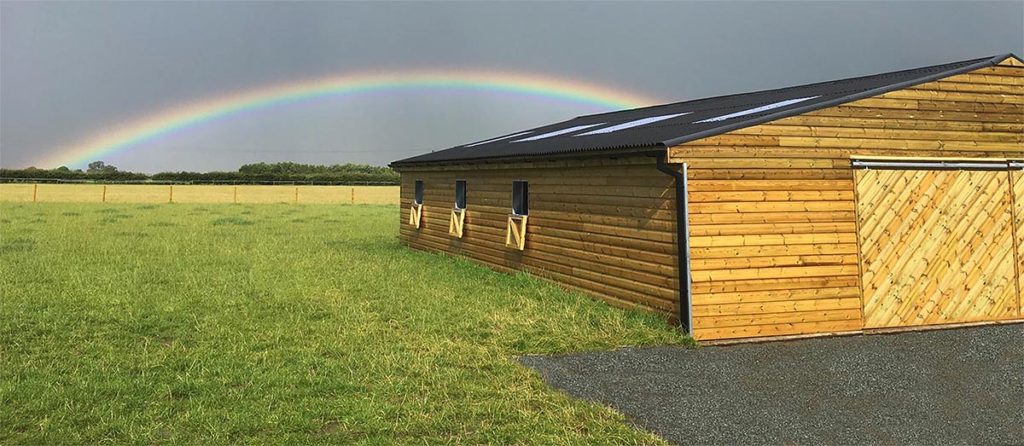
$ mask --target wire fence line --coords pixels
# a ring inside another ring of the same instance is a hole
[[[350,204],[399,204],[399,185],[276,185],[256,184],[235,185],[213,184],[163,184],[143,183],[139,184],[63,183],[0,183],[0,202],[28,202],[103,203],[239,203]]]
[[[313,185],[336,186],[397,186],[398,182],[352,181],[295,180],[291,181],[257,180],[134,180],[108,180],[84,179],[36,178],[0,177],[0,183],[78,184],[120,184],[143,185]]]

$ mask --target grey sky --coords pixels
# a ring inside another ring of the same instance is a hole
[[[290,81],[368,70],[426,68],[485,69],[536,73],[594,83],[657,98],[668,102],[868,74],[1012,52],[1024,55],[1024,2],[869,2],[453,3],[269,3],[101,2],[24,3],[1,1],[0,6],[0,165],[21,168],[90,136],[174,105]],[[254,111],[187,129],[103,158],[122,168],[145,171],[233,169],[245,162],[285,160],[320,163],[364,162],[380,164],[424,152],[602,110],[579,104],[557,103],[485,93],[418,90],[395,94],[330,98]]]

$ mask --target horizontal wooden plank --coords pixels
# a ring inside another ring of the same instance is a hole
[[[1018,94],[1007,94],[1013,90],[1007,89],[1006,93],[998,94],[967,92],[924,90],[926,89],[904,89],[890,92],[880,96],[887,98],[943,101],[966,102],[992,103],[1013,104],[1024,104],[1024,97]]]
[[[857,245],[853,242],[829,244],[825,243],[803,244],[784,244],[749,246],[710,247],[692,247],[691,252],[691,257],[695,260],[764,257],[779,257],[809,255],[834,255],[857,254]]]
[[[790,290],[816,288],[830,288],[859,286],[859,278],[855,276],[838,276],[834,277],[807,277],[780,279],[725,280],[714,282],[702,282],[693,284],[693,291],[695,296],[701,294],[710,294],[778,290]]]
[[[853,179],[853,172],[850,168],[834,169],[736,169],[692,170],[688,171],[688,178],[694,180],[789,180],[798,179],[805,180],[838,179]]]
[[[688,187],[691,192],[691,202],[694,192],[733,191],[791,191],[795,192],[800,191],[849,191],[853,189],[853,181],[849,180],[689,180]]]
[[[1007,151],[1017,148],[1013,145],[1002,143],[997,143],[966,141],[943,141],[888,139],[866,139],[844,138],[814,137],[780,137],[780,147],[816,147],[839,148],[874,149],[887,149],[896,148],[941,151],[945,150],[970,152],[971,151]]]
[[[695,317],[695,325],[705,330],[710,329],[732,327],[746,327],[763,325],[796,324],[814,322],[847,321],[853,320],[859,323],[860,313],[859,307],[851,309],[818,310],[810,311],[789,311],[777,313],[770,313]]]
[[[805,300],[832,299],[841,298],[860,298],[860,290],[859,286],[847,286],[843,287],[820,287],[796,289],[785,289],[754,291],[707,293],[695,294],[692,301],[694,306],[706,306],[774,302],[791,302]]]
[[[910,116],[892,117],[871,115],[859,117],[848,117],[820,116],[813,114],[807,114],[782,119],[771,123],[778,126],[838,127],[872,129],[927,130],[937,130],[969,132],[984,132],[988,131],[1003,132],[1017,132],[1024,131],[1024,124],[1012,122],[994,122],[973,120],[977,115],[971,115],[971,120],[960,121],[952,119],[925,119],[920,117]]]
[[[849,102],[842,105],[846,107],[862,107],[907,110],[930,111],[945,111],[1014,114],[1019,113],[1024,109],[1020,104],[945,101],[914,99],[891,99],[883,97],[875,97]]]
[[[853,210],[843,211],[801,212],[747,212],[704,214],[690,214],[691,227],[706,225],[754,224],[767,223],[801,223],[824,222],[855,222],[855,214]]]
[[[854,207],[852,201],[781,201],[779,202],[705,202],[691,203],[689,209],[691,214],[737,213],[748,212],[816,212],[853,211]]]
[[[948,121],[974,123],[1002,123],[1019,124],[1024,122],[1024,118],[1017,113],[1013,112],[1006,113],[970,111],[941,110],[888,109],[879,107],[871,107],[861,104],[857,106],[842,105],[810,112],[800,116],[811,117],[864,118],[870,118],[900,120],[911,120]]]
[[[717,169],[830,169],[844,167],[848,167],[846,160],[840,159],[800,158],[768,158],[764,159],[715,157],[713,158],[688,158],[686,162],[691,170]]]
[[[853,200],[853,190],[815,191],[768,191],[702,192],[690,189],[689,197],[690,203],[713,202],[740,202],[744,201],[765,202],[790,201],[830,201]]]
[[[858,259],[854,253],[846,255],[813,255],[791,256],[773,256],[738,258],[698,259],[691,259],[691,271],[723,271],[758,268],[824,265],[857,265]]]
[[[1019,75],[999,75],[982,71],[975,71],[958,75],[947,78],[944,80],[959,82],[982,84],[1002,86],[1012,86],[1019,87],[1024,86],[1024,79]]]
[[[859,275],[859,269],[855,263],[845,265],[827,265],[749,268],[744,268],[717,270],[710,270],[692,271],[692,282],[711,282],[729,280],[778,279],[813,277],[832,277],[848,275]]]
[[[777,124],[768,124],[737,130],[731,133],[734,139],[744,135],[771,135],[775,137],[793,136],[804,137],[863,139],[908,140],[957,141],[966,141],[1008,143],[1019,143],[1024,141],[1024,134],[1017,132],[986,131],[936,130],[876,128],[833,126],[804,126]],[[728,144],[729,139],[724,139],[719,140]],[[781,138],[778,143],[774,145],[781,145]]]
[[[841,332],[859,330],[861,323],[856,319],[815,322],[801,322],[717,328],[704,328],[697,326],[694,337],[698,340],[729,339],[791,335],[814,333]]]
[[[979,93],[982,94],[999,94],[1024,95],[1024,88],[1018,88],[1005,84],[996,84],[965,81],[965,79],[956,79],[949,78],[910,87],[906,90],[912,90],[950,92]]]
[[[958,150],[946,149],[938,150],[894,147],[882,148],[789,147],[766,147],[748,146],[744,147],[722,146],[705,146],[688,143],[670,149],[670,160],[674,162],[687,163],[696,158],[723,156],[745,156],[761,158],[829,158],[837,165],[836,169],[843,169],[841,175],[835,175],[833,170],[819,170],[819,179],[821,173],[830,174],[832,178],[849,178],[850,158],[860,156],[964,157],[980,158],[995,157],[1018,157],[1022,154],[1016,147],[1016,143],[1007,145],[1003,150]],[[766,172],[767,178],[798,178],[789,170],[760,170]],[[694,178],[694,173],[701,175],[700,179],[711,177],[705,170],[691,171],[690,177]],[[721,179],[727,179],[720,170],[713,172]],[[733,171],[746,174],[752,171],[736,169]],[[747,174],[740,178],[753,178]]]
[[[756,315],[772,313],[789,313],[813,311],[860,310],[860,297],[855,297],[811,299],[784,301],[707,305],[694,305],[693,310],[693,317],[718,316],[749,315]]]
[[[849,222],[787,223],[747,224],[730,225],[726,224],[704,225],[692,225],[690,229],[690,235],[695,237],[706,236],[749,235],[801,234],[826,233],[856,233],[856,222]]]
[[[986,75],[1003,76],[1012,78],[1017,80],[1012,84],[1020,86],[1024,86],[1024,72],[1018,67],[1013,67],[995,66],[993,67],[987,67],[972,71],[972,74],[976,73]]]

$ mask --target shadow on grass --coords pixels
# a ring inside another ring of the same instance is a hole
[[[0,254],[17,253],[32,252],[35,248],[36,243],[34,240],[25,238],[16,238],[7,240],[0,243]]]

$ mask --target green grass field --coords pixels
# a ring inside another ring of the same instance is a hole
[[[535,374],[514,362],[514,355],[608,349],[620,346],[686,342],[661,320],[643,314],[618,310],[524,275],[499,274],[463,260],[405,249],[397,242],[398,210],[391,206],[6,204],[0,205],[0,444],[171,443],[652,443],[659,439],[630,427],[620,415],[602,407],[572,399],[546,387]]]

